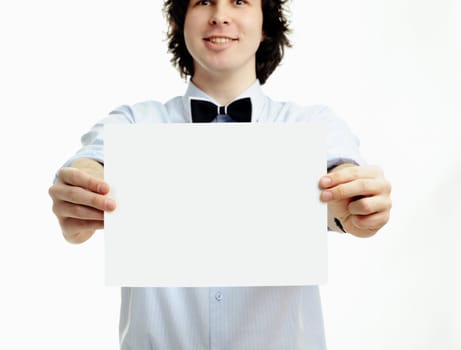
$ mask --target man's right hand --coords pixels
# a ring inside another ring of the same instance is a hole
[[[72,243],[81,243],[87,240],[94,234],[95,230],[104,228],[104,211],[114,211],[116,205],[115,201],[107,195],[109,192],[109,185],[103,181],[104,173],[104,169],[102,165],[94,160],[85,158],[77,160],[69,167],[60,169],[56,183],[50,187],[49,194],[53,201],[53,211],[57,217],[65,239]]]

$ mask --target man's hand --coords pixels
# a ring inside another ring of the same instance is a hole
[[[71,167],[61,169],[59,173],[57,181],[49,188],[49,194],[53,201],[53,211],[57,217],[64,236],[70,243],[82,243],[91,237],[94,233],[96,229],[100,229],[104,227],[104,211],[110,211],[114,210],[116,206],[115,201],[107,196],[109,192],[109,185],[103,181],[103,166],[94,160],[88,159],[79,159],[72,164]]]
[[[374,166],[356,166],[352,164],[344,164],[337,167],[327,175],[321,178],[319,185],[322,191],[320,199],[328,204],[329,227],[341,229],[335,219],[339,220],[339,224],[347,232],[360,237],[368,237],[374,234],[383,226],[388,222],[392,205],[390,197],[391,187],[390,183],[386,180],[381,169]]]

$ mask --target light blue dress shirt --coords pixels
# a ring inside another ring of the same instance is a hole
[[[190,350],[320,350],[326,349],[319,291],[317,286],[288,286],[284,287],[224,287],[202,288],[141,288],[123,287],[121,292],[120,345],[122,350],[151,350],[155,349]],[[344,122],[333,115],[329,109],[323,106],[301,107],[291,103],[274,101],[262,93],[261,84],[257,81],[238,97],[250,97],[252,101],[252,122],[259,123],[286,122],[301,122],[320,123],[327,128],[327,143],[328,167],[351,160],[362,164],[358,151],[358,140],[353,136]],[[122,106],[113,111],[82,137],[82,148],[66,165],[78,158],[89,157],[104,163],[103,137],[104,125],[111,123],[191,123],[190,108],[190,98],[206,99],[218,104],[190,81],[185,95],[173,98],[164,104],[154,101],[139,103],[132,106]],[[225,121],[221,115],[216,121]],[[219,264],[218,260],[209,264]]]

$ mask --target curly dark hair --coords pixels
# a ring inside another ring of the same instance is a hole
[[[291,47],[288,35],[290,31],[285,12],[285,5],[288,0],[262,0],[263,22],[263,27],[264,39],[261,43],[256,53],[256,75],[261,84],[263,85],[280,63],[284,55],[284,51],[285,47]],[[194,72],[193,58],[188,51],[185,43],[184,34],[184,26],[186,14],[189,4],[189,0],[164,0],[163,10],[169,25],[167,36],[168,44],[168,52],[173,54],[171,61],[178,69],[182,77],[193,76]]]

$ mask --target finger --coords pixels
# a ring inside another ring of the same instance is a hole
[[[368,230],[379,230],[383,226],[389,221],[390,214],[389,210],[368,215],[357,215],[351,216],[351,220],[353,225],[359,229]]]
[[[319,185],[321,189],[326,189],[334,187],[340,184],[344,184],[356,180],[364,178],[374,178],[383,177],[383,173],[380,167],[374,166],[353,166],[349,167],[345,167],[337,171],[333,171],[320,179]]]
[[[60,224],[62,228],[64,234],[68,236],[73,236],[83,231],[95,230],[104,228],[104,221],[100,220],[83,220],[72,218],[65,218],[60,220]]]
[[[84,188],[97,193],[103,194],[107,194],[110,189],[108,184],[102,180],[88,174],[78,169],[70,167],[65,167],[60,170],[58,177],[63,183],[70,185]]]
[[[348,209],[351,215],[368,215],[388,210],[390,210],[391,206],[391,199],[387,196],[374,196],[370,197],[364,197],[361,199],[352,202],[348,205]]]
[[[53,205],[53,211],[58,217],[69,218],[73,218],[83,220],[104,220],[104,212],[90,207],[70,203],[61,201],[59,201]]]
[[[115,201],[111,198],[105,195],[98,194],[76,186],[71,186],[63,184],[55,184],[50,191],[53,197],[64,202],[72,203],[89,207],[104,211],[111,211],[115,209],[116,205]]]
[[[365,196],[379,195],[385,193],[390,193],[390,184],[383,178],[378,178],[370,179],[366,178],[357,180],[343,184],[338,185],[332,188],[326,190],[321,193],[321,200],[325,202],[333,200],[356,199]]]

